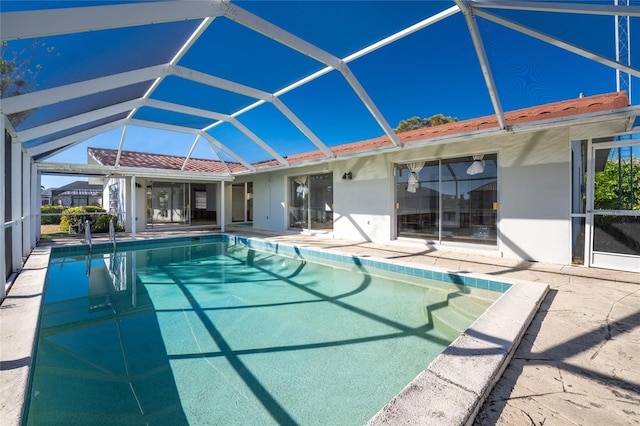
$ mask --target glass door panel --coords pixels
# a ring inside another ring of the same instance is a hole
[[[497,211],[494,206],[497,201],[497,154],[490,154],[475,158],[471,157],[443,160],[441,168],[442,178],[442,240],[477,243],[495,245],[497,241]]]
[[[308,186],[308,176],[304,175],[290,178],[290,186],[289,204],[288,208],[289,212],[289,227],[303,229],[308,228],[308,194],[309,190]]]
[[[465,242],[493,245],[497,245],[497,154],[487,154],[477,158],[467,157],[427,162],[416,162],[396,165],[396,215],[398,236],[431,240]]]
[[[420,162],[404,164],[399,164],[396,169],[396,209],[397,233],[399,237],[420,238],[431,240],[438,239],[439,219],[439,162]]]
[[[333,230],[333,200],[332,183],[333,173],[324,174],[309,176],[310,192],[309,196],[310,228],[317,230]]]
[[[609,267],[628,270],[640,271],[640,144],[621,141],[607,146],[594,145],[593,201],[592,224],[592,266]]]
[[[231,208],[232,214],[232,222],[245,222],[245,183],[239,184],[232,184],[232,204]]]
[[[252,182],[248,182],[247,185],[247,203],[246,220],[249,222],[253,222],[253,186]]]
[[[189,216],[187,184],[183,183],[174,183],[154,182],[151,186],[147,188],[147,218],[149,226],[160,224],[188,224],[189,220]]]
[[[333,230],[333,173],[325,173],[327,174],[297,176],[289,178],[289,187],[290,189],[288,211],[288,220],[289,228],[305,229],[312,230]]]

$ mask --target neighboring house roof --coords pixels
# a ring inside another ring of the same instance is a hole
[[[629,98],[625,92],[615,92],[607,94],[584,97],[504,113],[509,126],[539,121],[613,110],[629,106]],[[493,128],[500,129],[495,115],[482,117],[403,132],[398,135],[401,142],[408,143]],[[128,151],[122,151],[119,164],[123,167],[131,167],[176,170],[181,170],[186,157]],[[246,172],[247,170],[243,165],[238,163],[194,158],[189,158],[185,171],[209,172],[221,174]],[[380,148],[393,146],[392,141],[386,136],[337,146],[330,148],[335,156],[364,152]],[[115,166],[118,151],[113,149],[95,148],[88,148],[88,154],[102,165]],[[284,157],[290,164],[306,161],[327,158],[318,150]],[[252,164],[257,169],[279,166],[277,160],[270,160]]]
[[[53,196],[66,195],[97,195],[101,193],[103,189],[102,185],[98,185],[90,184],[85,181],[75,181],[73,182],[58,188],[51,188],[51,193]]]

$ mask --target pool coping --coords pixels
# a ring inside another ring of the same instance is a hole
[[[20,425],[22,421],[23,411],[29,386],[31,364],[34,353],[37,329],[44,285],[51,251],[49,246],[38,246],[30,254],[0,307],[0,336],[2,350],[0,352],[0,410],[4,425]]]
[[[368,421],[367,425],[391,424],[454,425],[471,424],[486,398],[508,364],[513,354],[549,289],[547,284],[519,280],[501,279],[500,282],[509,284],[509,288],[483,314],[396,396]],[[0,354],[0,375],[2,400],[0,404],[3,419],[9,424],[21,424],[29,381],[29,372],[35,344],[36,332],[44,284],[52,247],[39,247],[32,251],[0,309],[0,322],[2,326],[2,350]],[[277,243],[277,251],[298,255],[307,253],[320,254],[319,259],[358,259],[373,266],[388,265],[390,271],[395,272],[393,265],[403,268],[402,273],[429,270],[453,281],[460,275],[469,283],[497,282],[492,277],[480,274],[451,271],[436,267],[416,268],[408,263],[371,257],[365,258],[322,249],[307,249],[292,245]],[[229,235],[228,238],[241,239],[257,246],[275,244],[259,239]],[[170,239],[193,240],[189,237],[158,238],[164,242]],[[66,253],[66,247],[55,249]]]
[[[383,270],[502,292],[501,296],[469,327],[457,338],[396,396],[376,413],[366,424],[371,425],[405,424],[428,425],[471,425],[484,402],[508,365],[515,351],[549,290],[549,284],[521,280],[501,279],[502,286],[492,285],[499,282],[492,277],[482,274],[448,270],[436,267],[416,267],[410,263],[370,257],[363,257],[315,248],[311,249],[246,237],[235,237],[236,241],[243,240],[256,249],[269,249],[278,254],[289,255],[304,259],[352,262],[360,266],[369,266]],[[422,274],[426,270],[430,273]]]

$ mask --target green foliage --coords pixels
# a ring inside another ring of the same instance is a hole
[[[68,231],[70,227],[76,230],[78,229],[78,222],[82,221],[84,223],[87,213],[103,212],[105,214],[89,216],[91,221],[90,229],[92,233],[105,233],[109,232],[109,223],[111,218],[115,218],[114,216],[106,214],[105,210],[96,206],[80,206],[78,207],[69,207],[64,210],[60,224],[60,229],[64,231]],[[116,224],[116,231],[120,231],[124,230],[122,226]]]
[[[456,117],[446,116],[440,113],[427,118],[421,118],[417,116],[412,117],[408,119],[400,121],[398,126],[395,130],[396,134],[397,133],[428,127],[430,127],[453,122],[457,122],[458,120]]]
[[[18,50],[10,48],[6,41],[0,42],[0,94],[2,98],[20,95],[30,92],[36,84],[36,79],[42,68],[41,64],[34,62],[39,56],[59,56],[54,47],[50,47],[40,40],[36,40],[26,44],[20,44],[22,47]],[[33,111],[24,111],[10,115],[9,120],[15,127],[27,118]]]
[[[48,205],[43,205],[41,208],[41,214],[59,214],[55,216],[41,216],[41,224],[45,225],[50,224],[60,224],[61,220],[61,213],[68,207],[64,206]]]
[[[124,226],[117,224],[117,220],[115,216],[106,214],[105,215],[93,216],[92,215],[91,233],[109,233],[109,224],[111,219],[114,218],[115,228],[116,232],[124,231]]]
[[[608,160],[605,165],[603,170],[595,174],[594,207],[599,210],[640,210],[640,161],[635,158],[633,162],[628,158],[622,160],[619,165],[617,160]]]

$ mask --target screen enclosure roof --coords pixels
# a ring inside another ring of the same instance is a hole
[[[26,76],[22,91],[5,90],[1,105],[25,150],[39,163],[99,135],[110,134],[115,149],[207,158],[242,165],[243,170],[255,171],[257,163],[288,167],[287,157],[317,151],[316,160],[337,158],[331,147],[383,136],[399,149],[404,143],[393,130],[401,120],[416,116],[427,117],[440,113],[463,120],[493,114],[497,128],[506,132],[512,128],[504,112],[599,93],[627,90],[640,73],[624,32],[616,35],[616,28],[634,29],[640,17],[640,6],[631,1],[577,1],[573,2],[496,0],[412,1],[152,1],[145,2],[23,1],[3,0],[0,27],[5,61],[15,60]],[[159,140],[135,129],[160,130],[185,137]]]

